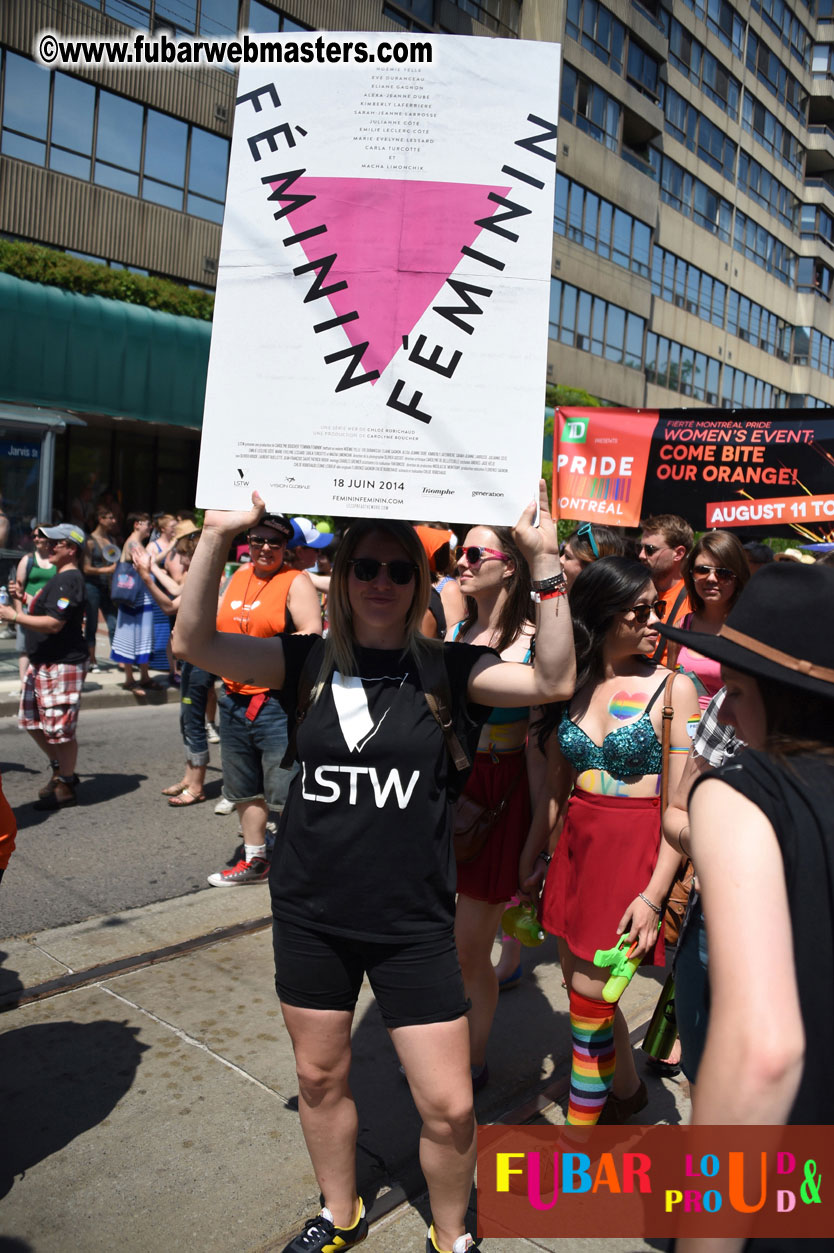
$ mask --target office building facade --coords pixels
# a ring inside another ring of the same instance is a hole
[[[418,31],[551,40],[563,43],[547,380],[585,389],[609,403],[633,406],[807,407],[834,401],[834,131],[834,0],[818,0],[815,7],[778,0],[644,0],[297,0],[6,0],[0,8],[0,235],[210,291],[215,283],[236,83],[236,73],[217,68],[41,68],[32,57],[36,34],[45,29],[78,36],[119,36],[131,28],[222,38],[244,29],[266,34],[300,29]],[[55,501],[65,514],[78,495],[106,482],[132,504],[144,478],[181,504],[193,485],[199,427],[199,380],[170,412],[146,384],[144,401],[111,395],[75,404],[70,389],[61,404],[60,377],[46,399],[33,380],[30,420],[53,416]],[[1,425],[28,407],[19,380],[0,394],[0,442],[16,428]],[[194,376],[208,347],[194,332]],[[105,309],[97,340],[113,337]],[[134,344],[146,333],[138,321],[126,335]],[[153,373],[153,354],[135,372]],[[164,339],[167,326],[157,321],[152,334]]]

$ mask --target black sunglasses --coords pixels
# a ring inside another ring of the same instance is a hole
[[[383,562],[369,557],[348,560],[348,565],[352,567],[357,580],[364,582],[371,582],[377,577],[381,569],[386,569],[392,583],[399,586],[404,586],[410,583],[414,578],[417,568],[415,564],[406,560],[394,560],[390,562]]]
[[[640,544],[640,550],[650,556],[659,551],[660,551],[663,546],[648,544]]]
[[[288,541],[286,537],[263,537],[249,534],[247,538],[250,547],[261,547],[268,546],[273,549],[285,546]]]
[[[725,583],[735,579],[737,577],[734,571],[727,568],[718,567],[714,567],[704,564],[693,565],[692,572],[695,578],[708,578],[710,574],[714,574],[719,583]]]
[[[666,602],[662,600],[658,600],[651,605],[642,603],[625,610],[624,612],[633,614],[637,623],[641,625],[645,625],[652,614],[661,620],[664,616],[666,611]]]

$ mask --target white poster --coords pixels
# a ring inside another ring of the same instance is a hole
[[[277,37],[283,64],[241,66],[210,357],[197,500],[203,507],[238,508],[257,487],[271,510],[293,514],[476,519],[497,524],[512,524],[535,491],[541,467],[559,84],[559,45],[507,39],[405,35],[395,41],[404,63],[380,64],[392,35],[345,33],[317,37],[324,47],[365,47],[365,62],[303,63],[303,46],[315,38],[297,34]]]

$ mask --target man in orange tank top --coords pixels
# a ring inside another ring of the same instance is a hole
[[[683,561],[695,542],[692,528],[686,520],[678,515],[664,514],[645,518],[641,524],[641,535],[638,558],[647,566],[659,598],[666,606],[660,621],[671,625],[691,609],[681,571]],[[665,661],[667,642],[662,636],[651,659],[661,664]]]
[[[280,766],[288,742],[286,714],[268,688],[223,679],[223,691],[218,700],[225,798],[236,805],[244,844],[244,857],[237,865],[207,877],[212,887],[242,886],[266,881],[270,860],[265,837],[269,809],[283,808],[292,774]],[[251,561],[236,571],[226,589],[216,618],[219,631],[267,638],[286,631],[302,634],[321,634],[322,624],[318,597],[309,577],[302,571],[283,567],[287,541],[293,536],[293,525],[282,515],[264,515],[248,534]]]

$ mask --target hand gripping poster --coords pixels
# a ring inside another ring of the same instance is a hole
[[[383,63],[389,36],[329,34],[325,46],[363,42],[368,60],[323,64],[298,62],[287,47],[306,41],[298,33],[274,38],[282,63],[241,66],[208,376],[197,500],[204,507],[238,508],[256,487],[271,509],[290,513],[413,518],[472,517],[497,524],[513,523],[534,494],[541,467],[543,390],[546,366],[559,77],[559,46],[529,41],[445,36],[397,36],[402,63]]]

